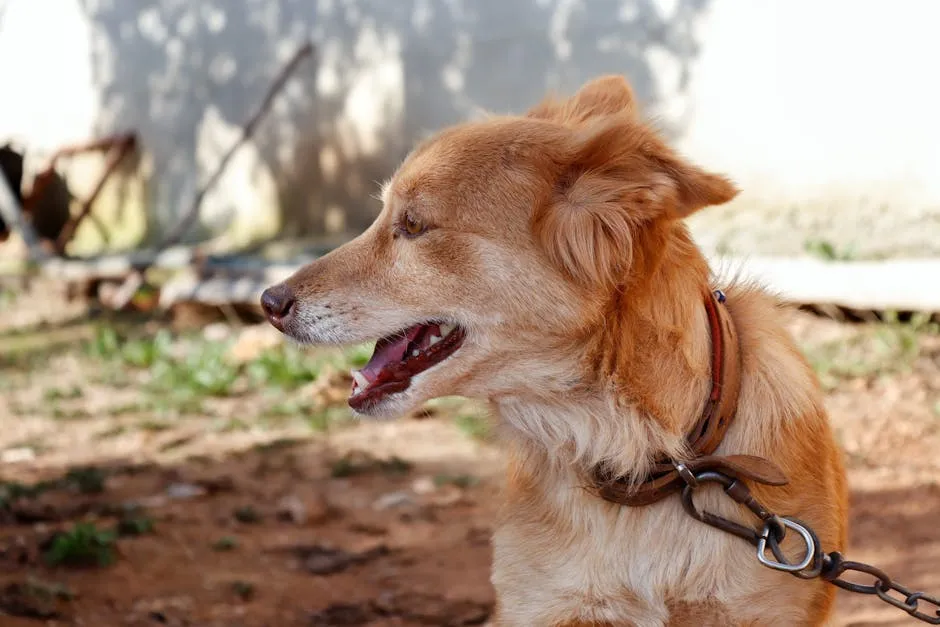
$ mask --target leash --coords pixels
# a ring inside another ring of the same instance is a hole
[[[867,563],[845,560],[842,554],[836,551],[824,553],[816,534],[809,525],[793,517],[780,516],[770,511],[754,498],[747,486],[740,480],[719,471],[706,470],[701,472],[682,472],[686,482],[681,494],[683,507],[690,516],[706,524],[739,537],[757,547],[757,560],[768,568],[786,572],[803,579],[819,578],[849,592],[876,596],[887,604],[906,612],[911,616],[932,625],[940,625],[940,597],[913,590],[897,582],[881,569]],[[718,483],[733,501],[744,506],[763,524],[760,532],[706,511],[697,510],[692,497],[695,490],[707,483]],[[795,532],[806,546],[803,556],[797,563],[788,561],[779,547],[788,530]],[[841,578],[848,570],[863,573],[875,578],[872,584],[859,584]],[[766,555],[769,547],[772,557]]]
[[[769,510],[755,498],[745,483],[745,479],[772,486],[785,485],[788,481],[782,470],[771,461],[752,455],[714,455],[736,414],[740,379],[739,345],[730,316],[722,306],[727,298],[719,289],[705,297],[705,301],[712,341],[712,386],[703,413],[687,437],[691,458],[680,462],[665,457],[657,460],[648,476],[639,482],[628,476],[615,476],[607,469],[600,467],[592,469],[593,489],[599,497],[616,504],[630,506],[645,506],[659,501],[672,494],[679,493],[685,512],[698,521],[742,539],[756,547],[756,559],[764,566],[805,579],[819,578],[840,588],[855,593],[874,596],[928,624],[940,625],[940,597],[913,590],[895,581],[881,569],[866,563],[846,560],[838,551],[825,553],[815,532],[808,524],[793,517],[779,515]],[[708,483],[718,483],[733,501],[745,507],[759,521],[760,531],[697,508],[693,499],[695,490]],[[780,546],[789,530],[799,536],[805,549],[801,559],[792,563],[784,556]],[[848,571],[867,574],[875,580],[870,584],[853,583],[842,577]]]

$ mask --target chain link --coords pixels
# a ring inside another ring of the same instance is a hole
[[[910,589],[894,581],[883,570],[865,563],[845,560],[839,552],[824,553],[818,538],[810,526],[796,518],[776,515],[755,499],[747,486],[740,480],[718,471],[706,471],[694,474],[686,470],[691,477],[683,476],[686,483],[681,495],[683,506],[686,512],[697,520],[743,539],[756,547],[758,560],[765,566],[805,579],[819,578],[845,590],[860,594],[876,596],[887,604],[904,611],[911,616],[929,624],[940,625],[940,598]],[[718,483],[732,500],[746,507],[763,524],[760,532],[706,511],[699,510],[692,499],[694,491],[706,483]],[[799,536],[804,548],[801,558],[792,562],[787,559],[780,546],[789,530]],[[841,578],[849,571],[866,574],[872,578],[872,584],[860,584]]]

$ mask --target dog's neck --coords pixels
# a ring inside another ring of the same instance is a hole
[[[612,297],[589,336],[564,354],[555,354],[557,385],[548,394],[543,386],[538,397],[522,394],[497,400],[497,408],[515,441],[522,447],[578,472],[602,463],[619,474],[643,476],[654,458],[664,455],[679,457],[685,445],[685,433],[700,415],[709,390],[711,341],[702,295],[708,290],[708,266],[682,228],[668,233],[658,250],[635,256],[632,276],[642,276]],[[575,364],[585,373],[581,384],[572,386],[563,383]],[[545,380],[552,379],[552,373],[543,372]]]

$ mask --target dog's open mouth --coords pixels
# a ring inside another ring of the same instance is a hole
[[[412,326],[400,332],[377,341],[372,357],[362,369],[352,372],[353,381],[349,404],[355,411],[377,403],[389,395],[404,391],[408,388],[413,377],[450,357],[462,345],[466,334],[464,329],[456,325],[432,322]]]

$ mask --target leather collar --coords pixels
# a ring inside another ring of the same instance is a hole
[[[653,466],[648,476],[639,482],[632,482],[629,477],[612,477],[600,467],[592,470],[593,488],[601,498],[614,503],[631,506],[642,506],[654,503],[682,489],[691,475],[706,470],[720,470],[734,477],[750,479],[770,485],[784,485],[787,481],[783,472],[772,463],[759,457],[746,455],[714,456],[714,452],[722,441],[736,414],[740,388],[741,362],[739,341],[730,315],[724,306],[725,296],[721,291],[706,294],[704,303],[708,316],[712,348],[711,371],[711,388],[701,416],[687,436],[690,459],[679,461],[661,457]]]

